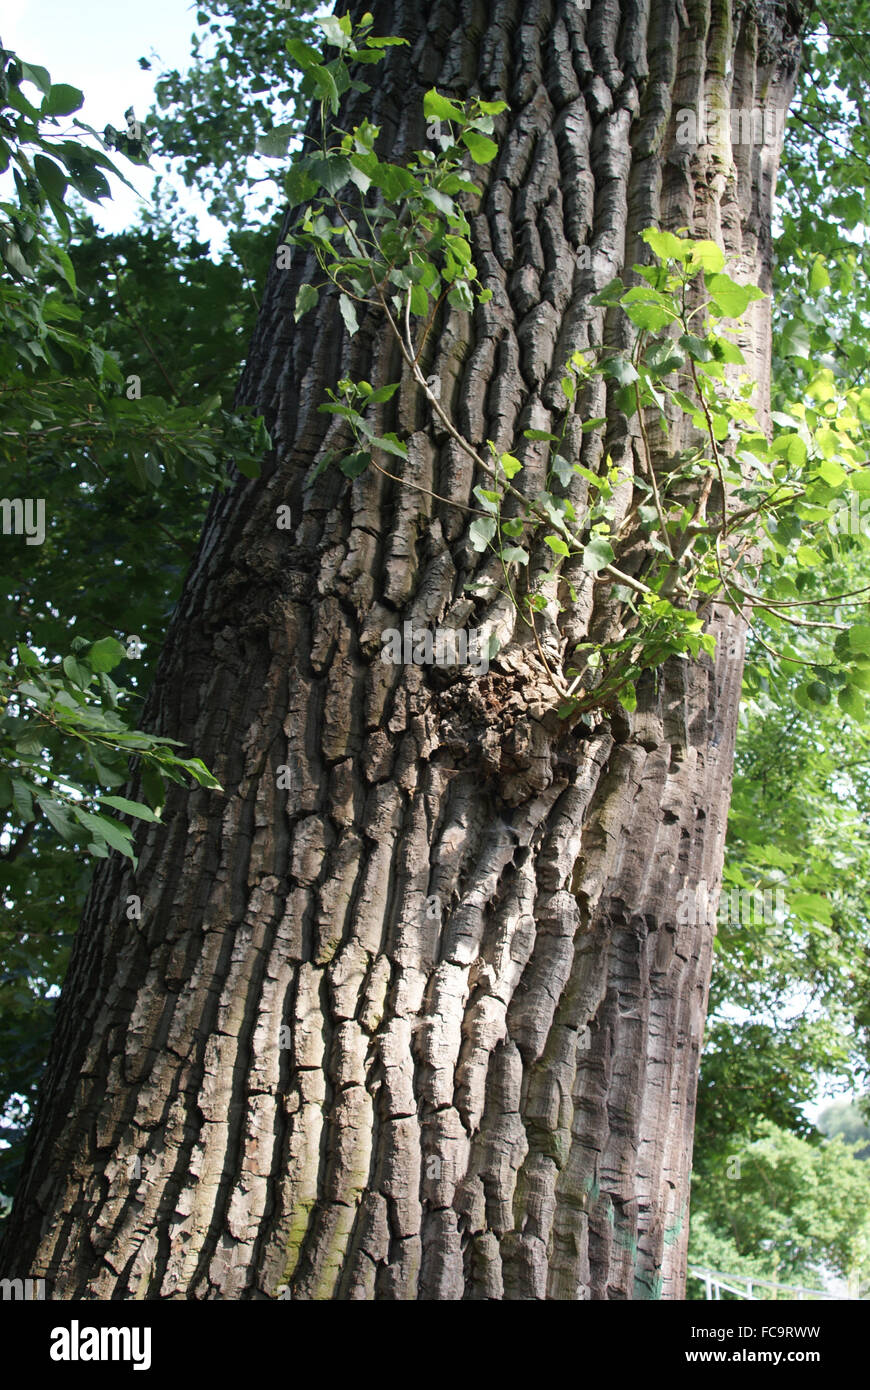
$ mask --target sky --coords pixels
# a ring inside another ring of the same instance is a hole
[[[0,29],[3,45],[16,51],[23,60],[47,67],[53,81],[68,83],[84,91],[85,105],[76,115],[100,132],[108,123],[124,130],[124,111],[132,104],[140,120],[152,105],[154,82],[167,66],[184,70],[189,60],[191,35],[196,27],[196,5],[176,0],[69,0],[3,0]],[[137,196],[114,181],[112,201],[89,205],[90,214],[107,231],[119,231],[137,217]],[[116,162],[128,178],[144,196],[150,194],[154,172],[136,167],[119,157]],[[142,71],[137,60],[142,57],[152,60],[152,71]]]

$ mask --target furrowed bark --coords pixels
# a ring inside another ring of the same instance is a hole
[[[311,481],[318,458],[342,441],[340,426],[316,409],[341,373],[380,384],[400,378],[400,358],[374,312],[349,341],[331,296],[295,326],[292,304],[312,269],[298,256],[288,271],[272,267],[239,398],[265,412],[276,446],[261,475],[215,497],[149,701],[149,727],[182,740],[213,768],[225,792],[171,790],[162,822],[140,835],[137,871],[114,856],[98,871],[76,942],[22,1184],[9,1225],[4,1267],[47,1278],[54,1298],[266,1298],[284,1288],[296,1299],[623,1299],[683,1297],[694,1104],[714,928],[678,921],[677,896],[720,881],[742,663],[743,622],[722,608],[712,613],[716,660],[671,661],[640,684],[637,713],[599,712],[591,729],[561,721],[532,637],[503,598],[477,604],[464,585],[491,573],[466,540],[475,471],[407,377],[382,417],[409,445],[401,484],[370,469],[351,484],[333,468]],[[515,450],[524,430],[558,424],[564,359],[616,330],[590,298],[646,253],[639,233],[652,224],[719,241],[742,278],[770,289],[772,197],[780,143],[683,147],[675,139],[676,111],[702,104],[784,111],[793,90],[798,13],[783,5],[722,0],[543,0],[415,5],[378,5],[374,32],[406,37],[342,120],[374,119],[392,158],[425,142],[421,97],[428,88],[509,101],[472,225],[475,265],[494,298],[468,316],[450,312],[427,343],[424,371],[449,415],[474,446]],[[382,631],[404,625],[492,630],[503,643],[486,674],[382,662]],[[576,570],[577,606],[541,615],[540,641],[551,663],[583,639],[608,640],[621,617],[609,580]],[[606,430],[570,434],[568,451],[594,469],[607,451],[629,478],[618,499],[624,516],[643,468],[639,433],[597,386],[582,414],[608,417]],[[759,306],[741,342],[766,410],[770,363],[768,310]],[[525,448],[523,488],[543,486],[542,455]],[[652,435],[658,468],[687,440],[681,425],[668,440]],[[279,506],[290,505],[295,529],[276,529]],[[141,919],[127,920],[127,896],[141,897]],[[548,568],[539,545],[531,569]]]

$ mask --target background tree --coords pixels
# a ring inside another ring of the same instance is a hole
[[[699,1263],[709,1268],[818,1288],[834,1273],[845,1279],[854,1298],[870,1272],[870,1222],[867,1217],[870,1176],[868,1165],[839,1137],[815,1145],[768,1122],[762,1124],[759,1137],[731,1157],[729,1168],[695,1186],[692,1245]],[[697,1284],[690,1291],[696,1297],[703,1295]]]
[[[828,1104],[818,1116],[818,1127],[829,1137],[841,1136],[847,1144],[854,1145],[858,1157],[865,1160],[870,1156],[870,1126],[856,1101],[841,1099]]]

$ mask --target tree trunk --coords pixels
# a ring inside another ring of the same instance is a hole
[[[348,340],[331,296],[295,327],[291,307],[311,268],[297,255],[288,271],[272,266],[240,396],[265,412],[276,446],[260,477],[214,499],[151,695],[148,726],[182,740],[216,771],[225,793],[172,788],[161,823],[141,835],[138,870],[114,855],[98,871],[77,939],[21,1188],[10,1220],[5,1271],[46,1277],[54,1298],[247,1298],[352,1299],[621,1299],[683,1297],[695,1093],[711,960],[712,924],[680,920],[678,894],[719,889],[742,664],[742,620],[716,610],[716,660],[671,661],[641,683],[637,713],[599,712],[593,727],[567,726],[524,626],[516,623],[485,675],[380,660],[384,629],[508,625],[510,609],[476,607],[463,586],[486,565],[466,541],[467,507],[481,481],[406,378],[383,418],[410,446],[402,485],[370,469],[351,483],[335,469],[310,477],[341,425],[316,409],[343,372],[378,384],[398,379],[400,362],[374,312]],[[491,4],[378,5],[374,32],[406,36],[343,118],[379,123],[391,158],[426,141],[421,98],[427,88],[509,101],[472,229],[476,264],[493,300],[443,322],[424,366],[450,415],[471,442],[513,449],[525,428],[546,429],[558,414],[558,384],[567,354],[603,340],[604,314],[590,296],[645,255],[639,232],[652,224],[718,240],[746,280],[770,289],[771,202],[780,144],[682,146],[676,138],[677,112],[710,101],[728,108],[783,112],[793,91],[798,13],[782,5],[718,0],[501,0]],[[618,618],[610,582],[578,572],[578,605],[543,624],[545,651],[610,634]],[[606,449],[625,472],[640,470],[637,424],[617,412],[602,390],[587,406],[608,428],[571,439],[574,457],[595,468]],[[753,304],[742,346],[767,408],[770,314]],[[280,506],[291,506],[293,530],[275,525]]]

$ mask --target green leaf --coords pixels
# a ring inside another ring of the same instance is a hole
[[[292,208],[310,200],[318,192],[318,183],[308,170],[307,163],[301,161],[290,166],[285,177],[284,184],[290,207]],[[286,153],[286,144],[284,150],[278,153]],[[266,153],[275,153],[275,151],[266,151]]]
[[[327,401],[318,406],[318,412],[334,414],[353,421],[357,428],[368,429],[369,434],[373,433],[362,418],[357,410],[352,407],[333,401]]]
[[[849,683],[842,687],[838,693],[837,700],[841,709],[852,718],[860,720],[864,719],[865,709],[864,698],[860,690],[853,684]]]
[[[39,758],[42,752],[43,742],[41,737],[36,729],[27,729],[15,739],[15,752],[25,759]]]
[[[299,39],[293,38],[287,38],[285,42],[286,50],[296,66],[303,72],[320,63],[320,53],[310,45]]]
[[[28,64],[19,58],[17,61],[22,73],[22,79],[32,81],[46,96],[51,91],[51,80],[48,71],[44,68],[35,64]]]
[[[136,863],[136,859],[132,849],[132,830],[123,824],[98,814],[93,814],[75,806],[71,809],[77,820],[97,838],[101,838],[118,851]]]
[[[822,290],[830,287],[830,277],[828,272],[825,258],[821,253],[817,253],[813,261],[810,273],[809,286],[811,293],[816,294]]]
[[[72,684],[84,690],[92,679],[92,673],[90,669],[77,661],[72,656],[68,656],[63,659],[62,665],[65,673]]]
[[[165,802],[166,788],[162,777],[155,767],[151,763],[143,762],[141,773],[142,786],[145,793],[158,812]]]
[[[425,118],[451,121],[464,125],[468,118],[463,108],[457,105],[439,93],[433,87],[424,96],[423,109]]]
[[[44,688],[30,681],[21,681],[18,686],[19,693],[35,701],[40,707],[44,707],[48,704],[50,697]]]
[[[839,487],[846,479],[847,475],[842,466],[833,459],[826,459],[819,462],[816,471],[829,487]]]
[[[500,503],[500,493],[494,490],[486,489],[481,486],[476,486],[473,491],[475,496],[480,502],[483,508],[496,516],[498,512]]]
[[[498,145],[488,137],[481,134],[477,131],[468,129],[462,133],[461,139],[468,149],[474,162],[481,165],[491,162],[498,152]]]
[[[351,337],[358,331],[359,326],[355,307],[353,301],[343,292],[340,296],[340,310],[346,329]]]
[[[235,459],[235,465],[239,473],[248,478],[255,479],[259,477],[261,472],[259,463],[255,460],[237,455]]]
[[[850,646],[853,651],[861,652],[870,655],[870,625],[866,624],[855,624],[849,631],[848,637]]]
[[[290,140],[295,132],[295,127],[292,122],[275,127],[257,138],[255,144],[256,152],[267,157],[276,158],[282,158],[287,155]],[[310,197],[317,188],[317,182],[311,179],[312,191],[303,196]]]
[[[42,154],[36,154],[33,159],[34,171],[41,186],[50,197],[62,202],[67,186],[68,180],[60,166],[53,160]]]
[[[827,899],[820,894],[802,891],[789,893],[789,908],[805,920],[817,921],[827,925],[832,925],[831,906]]]
[[[610,543],[603,535],[597,535],[592,537],[584,549],[582,564],[584,569],[596,573],[613,562],[615,555]]]
[[[55,244],[52,249],[52,258],[59,266],[66,282],[73,293],[77,293],[77,284],[74,267],[71,258],[63,247]],[[114,359],[107,355],[105,359],[105,365],[114,364]]]
[[[333,115],[337,114],[339,109],[339,93],[333,73],[325,65],[316,65],[308,69],[308,74],[313,78],[319,97],[328,103]]]
[[[96,168],[89,166],[74,172],[70,167],[70,183],[89,201],[96,202],[111,195],[110,186],[102,173]]]
[[[785,433],[777,435],[771,446],[772,453],[776,456],[786,455],[790,463],[797,467],[802,467],[806,461],[808,452],[804,441],[797,433]]]
[[[106,805],[124,813],[152,823],[159,819],[152,809],[141,802],[129,800],[123,797],[109,796],[103,796],[99,798],[101,804]]]
[[[809,330],[805,322],[798,319],[793,319],[788,323],[783,331],[780,341],[780,352],[784,357],[793,356],[808,358],[811,350]]]
[[[642,238],[658,258],[662,261],[673,259],[684,261],[689,249],[689,243],[685,240],[677,237],[671,233],[653,228],[648,228],[642,232]]]
[[[712,361],[714,355],[709,345],[694,334],[683,334],[678,340],[679,344],[693,360],[704,363]]]
[[[483,518],[476,518],[471,524],[469,530],[469,538],[475,551],[481,553],[486,550],[496,531],[496,520],[493,516]]]
[[[570,551],[568,546],[564,540],[556,535],[552,534],[544,537],[544,541],[555,555],[566,556],[570,555]]]
[[[651,304],[631,304],[625,308],[625,312],[635,326],[645,331],[656,333],[676,318],[675,314],[657,305]]]
[[[89,665],[95,672],[107,672],[112,670],[126,657],[126,651],[123,645],[113,637],[107,637],[92,644],[86,658]]]
[[[32,792],[28,784],[20,778],[13,776],[11,779],[13,804],[16,812],[20,819],[25,823],[31,822],[34,818]]]
[[[809,699],[815,704],[824,706],[830,703],[831,693],[829,687],[821,681],[811,681],[806,688],[806,693]]]
[[[724,253],[714,241],[702,240],[690,244],[690,264],[693,268],[699,267],[706,272],[718,272],[723,270],[725,263]]]
[[[644,356],[644,364],[651,375],[658,377],[663,377],[682,367],[684,359],[671,339],[667,338],[658,341],[651,345]]]
[[[113,787],[123,785],[126,779],[123,774],[105,765],[97,755],[96,749],[92,745],[88,751],[88,756],[95,770],[99,782],[103,785]]]
[[[371,461],[370,453],[358,451],[344,457],[339,464],[341,472],[351,479],[358,477],[368,466]]]
[[[463,282],[458,282],[452,286],[448,294],[448,303],[453,307],[461,310],[465,312],[470,312],[473,308],[473,300],[469,286]]]
[[[552,460],[552,468],[553,472],[562,486],[566,487],[572,482],[574,475],[574,466],[565,458],[561,455],[556,454]]]
[[[629,683],[617,692],[617,697],[619,702],[628,713],[634,713],[637,708],[637,696],[635,687],[633,683]]]
[[[390,202],[398,201],[407,194],[418,189],[418,183],[414,176],[406,169],[400,166],[386,163],[380,163],[371,170],[372,182],[384,192],[386,199]]]
[[[20,276],[31,279],[35,278],[34,273],[22,254],[20,249],[15,242],[7,241],[2,247],[3,258],[9,267]]]
[[[52,85],[48,93],[44,96],[40,110],[41,115],[54,116],[64,116],[80,109],[84,102],[84,95],[79,89],[67,84],[61,83]]]
[[[195,757],[189,759],[181,760],[173,759],[173,761],[180,763],[199,784],[207,788],[222,791],[223,788],[201,759]],[[169,768],[165,767],[163,769],[169,776]]]
[[[311,174],[319,183],[324,190],[331,195],[337,194],[350,178],[353,168],[349,158],[339,155],[331,155],[327,157],[316,157],[312,159],[309,166]]]
[[[345,14],[340,17],[329,15],[319,18],[316,22],[323,32],[327,43],[332,46],[337,47],[343,51],[351,44],[352,24],[349,14]]]
[[[849,683],[861,691],[870,692],[870,666],[861,666],[855,665],[850,668],[849,673]]]
[[[369,397],[367,403],[370,404],[386,402],[390,400],[399,388],[399,383],[391,383],[373,391]]]
[[[319,297],[319,292],[317,288],[307,283],[300,286],[296,299],[294,311],[294,321],[298,322],[302,316],[317,304]]]
[[[440,190],[432,188],[426,188],[422,194],[422,200],[444,216],[453,219],[456,215],[456,204],[447,194]]]
[[[639,379],[639,375],[633,364],[625,356],[606,358],[601,364],[602,375],[616,380],[621,387],[631,385]]]
[[[745,363],[745,359],[741,350],[734,344],[725,338],[718,336],[711,341],[715,359],[722,362],[741,365]]]
[[[64,841],[69,842],[75,838],[75,827],[69,808],[54,799],[38,797],[37,803],[51,825]]]
[[[458,261],[463,265],[468,265],[471,260],[471,250],[468,242],[462,237],[450,234],[445,234],[444,241],[453,253]]]
[[[390,432],[380,437],[372,436],[372,445],[378,447],[384,451],[392,455],[403,459],[407,458],[407,446],[398,439],[394,432]]]
[[[737,318],[743,314],[751,300],[759,295],[751,292],[754,287],[741,286],[733,281],[728,275],[712,274],[706,277],[706,286],[716,307],[724,317]]]
[[[612,280],[605,286],[592,298],[591,303],[595,306],[603,307],[620,303],[622,296],[625,291],[625,286],[622,280],[617,277]]]

